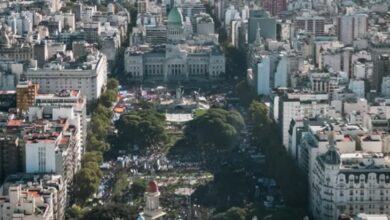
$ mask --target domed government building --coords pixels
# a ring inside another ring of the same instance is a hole
[[[189,17],[184,18],[181,8],[175,5],[170,9],[164,26],[159,26],[162,30],[166,30],[166,39],[165,43],[155,44],[141,41],[141,43],[135,43],[126,49],[124,57],[125,71],[131,80],[140,81],[146,80],[153,81],[161,81],[165,82],[172,81],[188,81],[192,80],[203,81],[211,81],[223,79],[225,74],[225,57],[218,44],[218,37],[214,32],[214,23],[211,17],[203,13],[197,14],[195,24],[197,21],[196,32]],[[145,28],[141,24],[140,29]],[[205,20],[209,22],[205,24]]]

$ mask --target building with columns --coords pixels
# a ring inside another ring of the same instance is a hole
[[[216,80],[223,79],[225,72],[225,58],[223,52],[216,46],[205,46],[182,44],[170,44],[166,45],[152,47],[147,45],[131,47],[125,52],[125,72],[134,80],[180,81],[187,81],[191,79]]]

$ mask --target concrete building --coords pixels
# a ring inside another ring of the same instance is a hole
[[[23,148],[19,143],[19,139],[16,135],[8,134],[1,134],[0,137],[0,182],[2,183],[8,175],[13,174],[20,172],[22,172],[24,169],[23,165],[24,161]]]
[[[256,68],[257,74],[257,94],[262,95],[269,95],[271,91],[271,87],[270,76],[271,72],[270,67],[270,57],[266,55],[265,55],[261,57],[261,61],[257,64],[257,70]]]
[[[282,130],[283,145],[288,149],[289,143],[289,135],[288,133],[290,125],[292,119],[297,120],[301,120],[306,117],[314,117],[317,115],[327,115],[328,111],[330,107],[328,103],[329,98],[328,94],[314,94],[309,92],[299,91],[288,91],[278,97],[278,102],[274,103],[274,111],[278,113],[278,121],[281,126]]]
[[[16,91],[14,90],[0,90],[0,111],[7,112],[8,112],[13,109],[16,109]]]
[[[78,133],[76,126],[69,124],[72,120],[72,116],[67,117],[70,119],[64,119],[61,109],[53,111],[53,115],[52,118],[57,118],[54,120],[48,120],[43,118],[43,112],[41,112],[42,117],[30,124],[24,129],[25,153],[25,157],[26,161],[25,166],[26,173],[41,173],[39,174],[51,173],[61,175],[65,183],[68,187],[72,187],[73,177],[79,166],[78,158],[77,139]],[[70,114],[73,112],[69,111],[66,113]]]
[[[373,65],[373,75],[371,81],[371,90],[374,90],[379,93],[381,89],[383,80],[383,77],[390,76],[390,59],[388,54],[383,54],[379,56],[378,59],[375,59]]]
[[[40,220],[61,220],[65,219],[65,209],[67,202],[67,190],[62,178],[60,175],[46,174],[30,174],[21,173],[9,175],[0,189],[1,217],[5,220],[11,219]]]
[[[256,39],[257,34],[259,27],[260,29],[260,34],[262,38],[275,40],[276,38],[276,19],[269,16],[269,15],[266,11],[262,10],[251,10],[250,13],[248,23],[248,43],[253,43]]]
[[[387,77],[383,77],[381,85],[381,95],[385,97],[390,97],[390,76],[385,76]]]
[[[131,47],[126,50],[124,59],[125,65],[125,72],[134,80],[154,80],[173,81],[195,79],[214,80],[221,79],[225,73],[225,57],[218,47],[214,46],[193,46],[185,44],[169,45],[151,47],[147,46],[137,47]]]
[[[185,17],[189,17],[189,18],[193,17],[198,14],[202,13],[206,13],[206,10],[204,4],[199,0],[184,0],[183,4],[181,6],[184,18]]]
[[[83,32],[83,36],[86,41],[90,43],[94,43],[99,41],[99,37],[101,33],[101,26],[99,22],[91,22],[87,23],[84,23]]]
[[[365,81],[360,79],[351,79],[348,86],[348,89],[352,91],[357,97],[364,98],[365,96]]]
[[[265,0],[261,2],[262,9],[263,8],[269,12],[272,16],[276,16],[277,15],[281,12],[287,10],[287,0]]]
[[[196,34],[205,35],[215,34],[215,25],[213,20],[211,16],[205,13],[200,13],[196,18]]]
[[[274,83],[273,88],[283,87],[287,87],[288,85],[288,64],[289,64],[288,60],[288,56],[285,54],[281,53],[276,59],[276,68],[274,76]]]
[[[18,112],[22,113],[27,111],[29,107],[33,105],[35,101],[35,98],[38,93],[39,87],[40,89],[39,84],[36,84],[31,81],[22,81],[17,85],[16,92],[17,108]]]
[[[75,164],[80,164],[82,154],[85,150],[85,146],[87,134],[87,127],[86,104],[86,99],[81,94],[80,90],[62,90],[61,92],[53,94],[38,94],[35,98],[35,105],[30,109],[29,114],[30,121],[37,118],[36,115],[38,111],[40,115],[44,113],[45,117],[53,118],[54,114],[59,115],[59,112],[62,112],[61,115],[70,117],[70,123],[76,126],[78,132],[77,140],[77,144],[76,148],[78,149],[77,163]],[[71,111],[74,113],[67,113]]]
[[[353,40],[363,37],[367,34],[368,28],[368,15],[366,14],[362,14],[356,13],[358,14],[340,16],[338,19],[337,28],[338,26],[338,35],[339,41],[340,41],[345,44],[352,44]]]
[[[82,95],[86,97],[88,102],[94,102],[99,98],[106,84],[107,78],[107,60],[105,55],[97,51],[93,51],[88,53],[85,60],[76,60],[69,62],[65,62],[61,63],[55,62],[46,63],[43,68],[31,68],[26,71],[26,75],[27,79],[40,85],[41,92],[46,93],[57,93],[64,89],[67,90],[81,90]]]
[[[148,26],[145,26],[145,39],[146,43],[148,43],[154,45],[164,44],[167,43],[167,27],[163,25],[153,26]]]
[[[311,210],[315,218],[321,220],[332,219],[336,219],[340,214],[345,213],[352,215],[363,213],[390,214],[389,185],[388,181],[389,165],[389,159],[381,153],[367,153],[363,152],[345,153],[345,154],[338,152],[334,146],[330,145],[327,152],[318,156],[311,171],[312,175],[312,183],[310,186],[310,204]]]
[[[320,36],[324,35],[325,29],[325,19],[324,17],[316,16],[312,16],[306,15],[308,16],[301,16],[296,18],[294,23],[295,31],[298,31],[303,30],[316,36]]]

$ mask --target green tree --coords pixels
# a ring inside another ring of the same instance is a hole
[[[201,145],[212,148],[215,150],[220,150],[229,149],[235,145],[238,138],[238,134],[244,126],[244,121],[241,115],[237,112],[222,110],[224,109],[215,108],[209,110],[204,114],[187,123],[185,130],[185,134],[195,140]]]
[[[87,150],[92,151],[99,151],[103,152],[107,150],[108,150],[108,144],[103,140],[98,139],[96,135],[93,133],[89,133],[87,137]]]
[[[236,47],[232,46],[228,46],[225,48],[226,66],[226,74],[228,79],[236,79],[234,78],[240,79],[244,79],[246,78],[247,68],[247,60],[246,51],[244,50],[237,49]]]
[[[255,125],[259,126],[263,126],[268,125],[268,124],[270,121],[268,115],[268,111],[267,107],[264,103],[254,100],[250,105],[249,109],[251,121],[256,123]]]
[[[107,90],[117,91],[118,89],[119,84],[118,80],[114,79],[109,79],[107,83]]]
[[[84,204],[88,198],[91,198],[93,194],[97,192],[100,182],[100,177],[96,175],[96,170],[92,169],[84,168],[82,168],[79,172],[75,174],[74,181],[74,186],[73,190],[74,196],[76,201],[82,204]]]
[[[97,151],[89,151],[91,152],[87,152],[83,155],[82,162],[82,167],[85,163],[90,162],[96,162],[97,164],[101,164],[103,161],[103,157],[101,152]]]
[[[128,189],[129,183],[129,182],[127,178],[127,173],[125,172],[121,172],[116,175],[116,178],[113,190],[113,201],[118,202],[123,202],[123,198],[124,192]]]
[[[168,139],[165,129],[165,116],[151,109],[147,109],[145,110],[141,110],[136,112],[132,112],[122,115],[120,119],[116,121],[115,125],[118,130],[118,139],[119,143],[118,146],[122,146],[123,149],[131,150],[134,145],[140,146],[141,150],[145,150],[150,147],[154,147],[166,142]]]
[[[131,186],[130,191],[132,195],[134,200],[136,200],[142,198],[146,190],[147,184],[145,180],[139,179],[133,182]]]
[[[252,102],[254,100],[258,97],[254,89],[248,84],[246,80],[243,80],[236,85],[235,90],[237,95],[240,100],[240,102],[243,106],[248,107]]]
[[[225,212],[221,213],[218,214],[213,216],[212,220],[245,220],[247,214],[245,209],[240,208],[236,207],[233,207],[231,208]]]
[[[75,204],[70,207],[67,208],[65,212],[65,219],[72,220],[82,220],[84,216],[85,212],[85,210],[81,207]]]
[[[103,93],[100,97],[99,102],[101,104],[105,107],[108,108],[112,107],[112,105],[117,99],[117,92],[113,90],[107,90],[107,91]]]
[[[90,211],[85,214],[84,219],[85,220],[97,220],[95,219],[104,220],[109,220],[118,219],[129,220],[136,219],[137,213],[137,208],[135,207],[128,207],[127,205],[115,203],[111,203],[101,206],[97,206],[93,207]]]

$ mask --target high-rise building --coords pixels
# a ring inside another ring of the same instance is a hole
[[[275,40],[276,38],[276,19],[269,16],[269,15],[266,11],[262,10],[251,10],[249,14],[248,27],[248,43],[253,43],[256,39],[257,34],[259,29],[260,29],[260,34],[262,38],[267,39],[271,39]]]
[[[21,81],[17,86],[16,91],[17,109],[21,114],[21,112],[25,112],[27,111],[29,107],[33,105],[35,100],[35,96],[38,94],[39,86],[38,84],[34,84],[30,81]]]
[[[273,76],[273,84],[274,82],[273,88],[283,87],[287,87],[288,85],[288,58],[286,54],[281,54],[277,56],[275,60],[275,65],[276,67],[275,72]]]
[[[340,16],[338,19],[338,24],[337,22],[338,30],[338,35],[339,41],[340,41],[345,44],[352,44],[353,40],[362,37],[366,34],[367,34],[368,26],[368,15],[366,14],[355,14],[353,15],[348,15]]]
[[[199,0],[185,0],[181,6],[183,11],[183,16],[185,17],[189,17],[189,18],[193,17],[198,14],[202,13],[206,13],[206,10],[204,4]]]
[[[307,32],[316,35],[314,36],[319,36],[324,35],[325,27],[325,19],[324,17],[314,16],[300,16],[302,17],[297,17],[295,20],[295,27],[296,31],[301,30],[303,30]]]
[[[280,97],[275,97],[277,101],[274,104],[274,112],[278,113],[277,117],[281,125],[282,131],[283,144],[287,149],[289,145],[289,133],[290,124],[292,119],[297,120],[301,120],[306,117],[314,117],[320,114],[327,115],[330,107],[328,103],[329,96],[327,93],[319,94],[311,93],[300,91],[288,91],[283,93]],[[276,116],[274,113],[274,117]]]
[[[261,57],[261,61],[257,64],[257,94],[262,95],[269,95],[270,93],[271,88],[270,81],[270,71],[271,73],[270,66],[270,57],[267,55],[265,55]]]
[[[0,183],[2,183],[8,175],[13,174],[24,171],[23,164],[23,148],[19,143],[19,139],[16,135],[8,134],[1,134],[0,137]]]
[[[276,16],[277,15],[281,12],[287,9],[287,0],[263,0],[262,2],[261,0],[262,6],[263,8],[269,12],[272,16]]]
[[[380,92],[382,84],[383,78],[383,77],[390,76],[390,58],[388,54],[383,54],[378,57],[378,58],[374,60],[373,67],[373,72],[370,89],[372,90],[376,90],[376,92]]]

